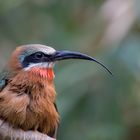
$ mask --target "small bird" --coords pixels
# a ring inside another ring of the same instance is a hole
[[[36,130],[40,132],[48,135],[48,136],[56,138],[58,125],[59,125],[59,114],[55,103],[56,99],[56,94],[55,87],[53,81],[55,76],[53,71],[54,63],[57,61],[68,59],[83,59],[93,61],[99,64],[107,70],[111,74],[112,74],[110,70],[105,66],[101,63],[92,57],[78,52],[66,51],[57,51],[53,48],[48,46],[37,44],[28,44],[30,45],[25,45],[17,47],[13,53],[8,63],[5,68],[0,75],[0,119],[10,124],[14,128],[19,128],[25,131],[32,130]]]

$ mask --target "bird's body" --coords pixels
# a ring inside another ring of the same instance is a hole
[[[97,62],[105,68],[110,72],[106,67],[96,60],[84,54],[66,51],[56,51],[52,48],[44,45],[32,44],[34,45],[28,45],[22,46],[17,48],[12,55],[10,60],[6,68],[2,74],[1,72],[0,81],[0,119],[1,119],[8,123],[15,128],[19,128],[25,130],[25,131],[30,130],[37,130],[42,133],[46,134],[50,136],[55,137],[59,122],[59,115],[55,103],[56,98],[56,94],[54,85],[53,81],[54,77],[53,67],[55,62],[64,59],[68,59],[70,58],[91,60]]]
[[[8,122],[13,126],[17,128],[20,128],[24,130],[37,130],[41,132],[52,136],[55,130],[58,126],[59,120],[59,115],[56,108],[55,103],[56,94],[54,85],[53,81],[54,77],[53,69],[48,67],[46,68],[38,67],[34,67],[30,70],[24,70],[18,60],[17,55],[18,57],[22,50],[23,52],[23,47],[19,47],[14,53],[7,67],[9,71],[4,75],[6,76],[1,78],[1,83],[5,83],[1,85],[0,100],[0,118]]]
[[[0,117],[5,120],[9,122],[11,124],[16,127],[18,127],[24,130],[39,130],[40,132],[48,134],[56,128],[59,121],[59,116],[56,110],[54,105],[55,103],[55,97],[56,95],[54,87],[53,80],[49,80],[38,73],[31,72],[27,71],[21,71],[13,78],[9,79],[7,86],[1,91],[0,96]]]

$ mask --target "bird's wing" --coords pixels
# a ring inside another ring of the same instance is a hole
[[[58,126],[55,128],[53,136],[55,138],[57,138],[58,131],[59,125],[58,123]],[[54,103],[55,108],[58,113],[58,109],[56,103]]]
[[[48,136],[52,137],[53,138],[57,138],[58,133],[59,123],[58,124],[54,129],[53,131],[49,132]],[[58,109],[56,103],[54,103],[55,108],[58,113]]]
[[[6,69],[5,69],[1,72],[0,73],[0,91],[6,86],[8,81],[10,77],[10,72]]]

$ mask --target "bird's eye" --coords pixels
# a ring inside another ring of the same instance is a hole
[[[36,59],[40,59],[44,57],[44,54],[40,52],[38,52],[34,54],[34,56]]]

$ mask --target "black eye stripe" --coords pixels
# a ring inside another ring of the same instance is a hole
[[[40,56],[45,57],[51,57],[53,55],[45,54],[42,52],[37,52],[31,55],[42,57]]]
[[[22,62],[22,66],[25,67],[29,67],[27,66],[31,63],[37,63],[50,61],[48,60],[52,58],[50,58],[51,56],[52,55],[45,54],[42,52],[36,52],[30,55],[26,56]]]

